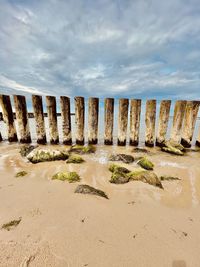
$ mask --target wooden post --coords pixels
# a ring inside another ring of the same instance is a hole
[[[36,124],[37,142],[39,144],[46,144],[47,140],[46,139],[46,135],[44,119],[43,105],[42,100],[42,96],[36,95],[32,95],[32,102],[34,113],[35,120]]]
[[[182,145],[187,148],[191,147],[191,143],[193,136],[195,125],[198,113],[200,102],[200,101],[187,101],[184,120],[183,129],[182,135],[181,142]]]
[[[85,111],[84,97],[75,97],[75,114],[76,132],[76,144],[83,145],[84,143],[84,133]]]
[[[127,127],[128,121],[128,114],[129,100],[127,99],[119,99],[119,106],[118,123],[118,145],[121,146],[125,146],[126,144]]]
[[[139,134],[140,122],[141,104],[141,100],[139,99],[131,99],[130,116],[130,145],[135,146],[137,146],[139,142]]]
[[[199,126],[199,130],[196,142],[196,146],[200,147],[200,128]]]
[[[13,114],[10,98],[10,96],[6,95],[1,95],[0,98],[0,103],[2,108],[3,116],[4,119],[7,125],[8,135],[8,141],[11,142],[17,142],[18,140],[15,126]]]
[[[178,101],[176,101],[174,110],[173,123],[171,132],[171,136],[170,139],[175,142],[179,143],[180,141],[181,135],[181,131],[183,120],[184,119],[186,103],[188,101],[180,100]]]
[[[17,119],[20,136],[20,142],[23,143],[30,143],[31,141],[31,137],[29,128],[28,115],[27,111],[26,100],[25,96],[19,95],[14,95],[14,102],[16,114],[16,119]]]
[[[57,144],[59,143],[59,139],[57,123],[57,119],[56,102],[56,97],[52,96],[46,96],[46,100],[47,110],[49,122],[50,139],[50,143],[53,144]]]
[[[88,105],[88,143],[91,144],[97,144],[98,140],[98,123],[99,105],[99,99],[97,98],[89,98]]]
[[[61,112],[62,119],[63,137],[63,144],[67,145],[71,145],[72,143],[71,126],[70,102],[70,98],[65,96],[61,96],[60,98]]]
[[[162,147],[164,144],[166,136],[168,126],[169,118],[170,114],[171,100],[162,100],[160,106],[159,120],[158,127],[156,142],[156,145]]]
[[[154,146],[155,132],[156,113],[156,100],[147,100],[146,105],[145,122],[146,126],[145,141],[145,145],[149,147],[153,147]]]
[[[107,145],[112,145],[113,143],[113,133],[114,115],[114,99],[112,98],[106,98],[104,104],[104,121],[105,125],[104,132],[104,144]]]

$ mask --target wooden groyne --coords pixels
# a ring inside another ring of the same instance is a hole
[[[33,112],[28,112],[25,95],[13,95],[14,105],[12,107],[10,95],[0,95],[0,102],[2,113],[0,115],[7,127],[7,141],[12,142],[31,143],[32,140],[30,131],[29,118],[34,118],[37,138],[37,143],[42,144],[47,144],[46,127],[44,117],[48,116],[48,130],[51,144],[57,144],[60,142],[59,137],[60,134],[58,128],[57,117],[61,115],[62,121],[62,142],[66,145],[71,145],[74,134],[76,144],[82,145],[87,142],[90,144],[97,144],[99,139],[99,115],[100,109],[99,98],[93,97],[89,98],[88,103],[88,112],[85,112],[86,106],[85,98],[78,96],[72,99],[66,96],[61,96],[58,103],[55,96],[47,96],[43,99],[41,95],[32,95],[32,108]],[[145,117],[145,145],[151,147],[155,145],[162,146],[166,140],[167,133],[170,129],[170,140],[180,143],[186,147],[190,147],[193,137],[200,105],[200,101],[190,101],[180,100],[176,101],[174,105],[172,127],[169,129],[170,110],[172,105],[172,100],[163,100],[159,103],[154,99],[146,100]],[[118,108],[117,141],[117,145],[124,146],[128,143],[132,146],[138,146],[140,139],[140,129],[142,109],[142,101],[139,99],[130,99],[124,98],[117,100],[108,97],[104,101],[104,145],[112,145],[114,140],[113,131],[115,124],[114,107],[114,103],[118,103]],[[72,133],[71,116],[75,114],[75,131]],[[196,145],[200,147],[200,128],[196,140]],[[71,113],[72,100],[75,108],[75,113]],[[47,113],[44,112],[43,108],[44,100],[46,103]],[[3,141],[2,134],[2,130],[0,130],[0,141]],[[61,113],[57,112],[58,104],[60,108]],[[17,134],[15,122],[19,128]],[[88,120],[85,119],[86,114],[88,114]],[[88,121],[87,125],[84,123]]]

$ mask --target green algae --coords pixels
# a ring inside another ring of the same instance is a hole
[[[84,159],[81,157],[77,155],[70,155],[68,159],[67,158],[66,163],[75,163],[76,164],[84,162]]]
[[[154,166],[154,164],[149,160],[145,157],[143,157],[143,158],[139,160],[137,164],[141,166],[143,168],[147,170],[153,170]]]
[[[13,220],[9,222],[2,225],[2,229],[4,229],[8,231],[12,230],[14,227],[18,226],[21,221],[21,217],[17,220]]]
[[[56,173],[56,174],[52,176],[52,180],[56,180],[67,181],[70,183],[79,182],[80,180],[80,176],[75,172],[60,172]]]
[[[21,172],[17,172],[15,176],[15,177],[19,178],[17,177],[22,177],[28,174],[26,171],[19,171]]]

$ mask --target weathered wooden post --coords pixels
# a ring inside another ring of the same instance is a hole
[[[10,98],[10,96],[6,95],[0,95],[0,103],[2,108],[3,116],[7,126],[8,134],[8,141],[10,142],[14,142],[18,141],[15,125],[14,120],[12,108]]]
[[[76,144],[83,145],[84,143],[84,130],[85,114],[85,110],[84,97],[76,97],[74,98],[75,102],[75,114],[76,132]]]
[[[98,123],[99,105],[99,98],[94,98],[90,97],[88,103],[89,107],[88,108],[88,143],[91,144],[97,144],[98,140]]]
[[[65,96],[61,96],[60,98],[61,112],[62,119],[63,137],[63,144],[67,145],[71,145],[72,143],[71,126],[71,119],[70,102],[70,98]]]
[[[146,103],[145,123],[146,124],[145,141],[145,145],[149,147],[153,147],[154,145],[155,135],[155,131],[156,113],[156,100],[147,100]]]
[[[36,95],[32,95],[32,102],[34,114],[36,125],[37,143],[40,144],[46,144],[47,140],[46,139],[46,135],[44,119],[43,105],[42,100],[42,96]]]
[[[200,102],[200,101],[187,101],[185,113],[183,128],[181,142],[182,145],[187,148],[191,147],[191,143],[193,136],[195,125],[198,113]]]
[[[121,146],[125,146],[126,144],[127,127],[128,121],[128,114],[129,100],[124,98],[125,99],[119,99],[119,106],[118,123],[118,145]]]
[[[166,135],[168,126],[169,118],[170,114],[171,100],[162,100],[160,106],[159,120],[157,134],[156,141],[156,145],[161,147],[162,146],[163,146],[166,139]]]
[[[140,123],[141,105],[141,100],[139,99],[131,99],[130,108],[130,145],[135,146],[137,146],[139,142],[139,135]]]
[[[200,147],[200,126],[198,130],[198,135],[196,141],[196,146]]]
[[[105,125],[104,132],[104,144],[107,145],[112,145],[113,143],[113,134],[114,116],[114,98],[106,98],[104,102],[104,121]]]
[[[52,96],[46,96],[46,102],[48,117],[49,123],[50,139],[50,143],[53,144],[58,144],[59,142],[59,137],[57,123],[57,119],[56,102],[56,97]]]
[[[184,119],[186,103],[188,101],[180,100],[178,101],[176,101],[174,110],[173,123],[171,131],[170,141],[171,140],[178,143],[180,142],[181,135],[181,131],[183,120]]]
[[[31,138],[29,126],[28,115],[27,111],[26,100],[25,96],[19,95],[14,95],[14,102],[16,114],[16,119],[17,119],[20,136],[20,142],[23,143],[29,143],[31,142]]]

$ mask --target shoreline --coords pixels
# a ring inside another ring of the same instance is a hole
[[[4,145],[0,144],[0,168],[1,172],[0,197],[1,205],[0,210],[1,216],[0,225],[15,219],[21,218],[19,225],[9,231],[0,229],[0,266],[78,266],[181,266],[194,267],[199,265],[200,237],[198,231],[200,224],[200,183],[198,179],[200,175],[199,164],[199,152],[190,152],[185,156],[175,156],[162,152],[157,148],[147,148],[150,152],[147,156],[155,165],[155,172],[159,175],[171,175],[180,177],[181,181],[163,181],[164,190],[139,181],[132,181],[122,185],[109,183],[111,173],[108,170],[108,155],[115,153],[131,154],[135,157],[140,154],[131,152],[133,147],[122,147],[97,145],[95,154],[81,155],[86,162],[79,164],[67,164],[63,161],[56,161],[33,164],[29,162],[18,153],[21,145],[17,144]],[[86,184],[102,190],[109,196],[109,200],[104,199],[97,196],[89,195],[75,194],[74,190],[78,184]],[[81,176],[81,182],[71,183],[51,179],[52,175],[59,171],[75,171]],[[25,177],[16,178],[14,174],[24,169],[28,173]],[[62,145],[46,145],[41,147],[56,149],[68,148]],[[132,169],[136,163],[127,164],[118,163],[122,166]]]

